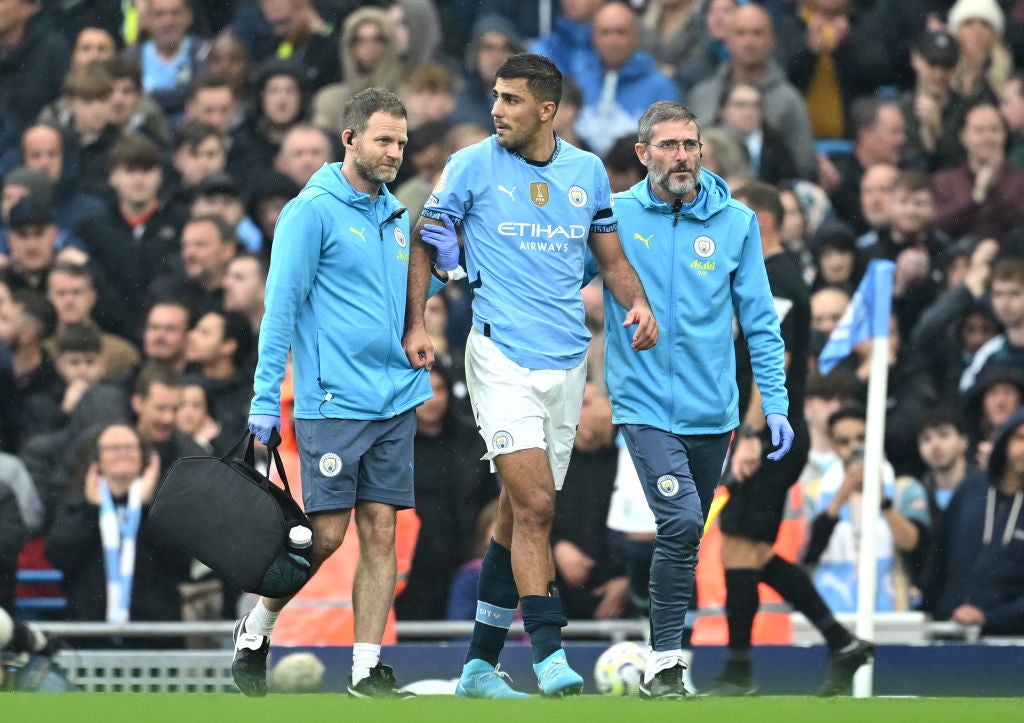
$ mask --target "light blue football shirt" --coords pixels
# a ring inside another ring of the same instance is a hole
[[[612,213],[608,178],[600,159],[557,138],[555,152],[548,162],[538,164],[498,145],[496,135],[452,155],[422,213],[433,220],[446,213],[462,229],[469,279],[474,292],[473,307],[474,327],[481,331],[488,330],[492,339],[511,360],[528,369],[568,369],[579,365],[585,357],[590,334],[585,325],[581,289],[589,233],[617,231],[617,222]]]

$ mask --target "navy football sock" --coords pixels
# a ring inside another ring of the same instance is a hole
[[[496,666],[519,600],[519,595],[513,575],[510,550],[502,546],[492,538],[483,560],[478,586],[478,601],[475,625],[466,660],[481,659]]]

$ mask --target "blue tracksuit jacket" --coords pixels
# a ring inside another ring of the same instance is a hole
[[[730,431],[739,424],[733,328],[735,314],[749,343],[755,377],[763,398],[763,412],[789,414],[784,369],[784,346],[763,259],[759,232],[754,212],[732,198],[724,180],[702,168],[699,193],[693,202],[676,210],[653,195],[647,179],[612,197],[623,249],[641,279],[660,328],[659,342],[653,349],[638,353],[629,347],[634,328],[622,328],[625,311],[605,289],[605,374],[616,424],[646,424],[678,434],[712,434]],[[591,256],[588,272],[597,272]]]
[[[416,406],[431,396],[428,372],[411,368],[401,346],[404,323],[410,235],[408,214],[395,215],[402,207],[383,185],[376,201],[352,188],[341,174],[341,163],[325,164],[284,208],[277,223],[265,299],[266,312],[261,329],[251,414],[280,414],[280,387],[289,348],[293,351],[296,418],[387,419]],[[430,292],[435,293],[444,285],[432,276]]]

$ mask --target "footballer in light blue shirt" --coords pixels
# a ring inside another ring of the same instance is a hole
[[[467,384],[487,454],[503,482],[494,535],[483,562],[479,585],[476,626],[456,694],[464,697],[521,698],[495,668],[517,604],[522,606],[524,625],[531,638],[535,670],[542,695],[559,696],[581,693],[584,679],[569,667],[561,646],[561,628],[567,622],[558,597],[550,594],[555,578],[549,541],[556,489],[561,487],[579,420],[586,375],[586,350],[590,336],[585,327],[581,291],[587,247],[594,254],[609,290],[624,309],[623,333],[631,333],[630,346],[639,352],[656,344],[658,328],[640,281],[623,253],[611,207],[609,181],[598,157],[567,144],[553,133],[552,124],[561,96],[562,75],[552,62],[537,54],[510,56],[497,72],[492,113],[496,134],[453,155],[426,204],[411,243],[404,351],[415,369],[433,364],[433,348],[423,326],[423,308],[431,272],[427,244],[437,249],[435,272],[439,277],[458,266],[452,250],[460,230],[473,297],[473,322],[466,353]]]

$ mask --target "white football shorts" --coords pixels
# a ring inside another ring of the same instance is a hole
[[[586,380],[586,360],[570,370],[535,370],[521,367],[506,356],[492,340],[473,328],[467,340],[465,371],[468,389],[478,427],[487,449],[482,459],[491,460],[492,473],[495,469],[493,460],[496,456],[530,448],[538,448],[546,451],[557,491],[563,484],[579,421]]]

